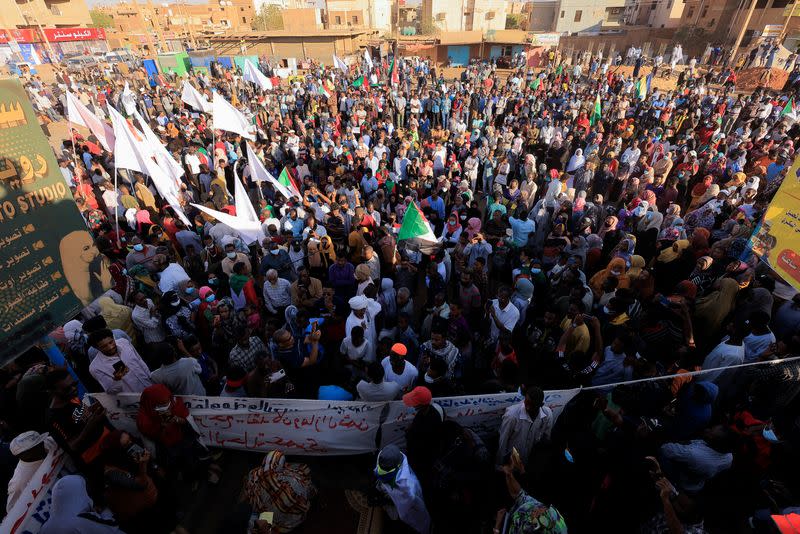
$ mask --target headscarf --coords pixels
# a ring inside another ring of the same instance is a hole
[[[140,404],[136,419],[137,427],[144,436],[168,447],[178,444],[184,439],[185,435],[183,425],[173,422],[166,422],[155,407],[170,404],[168,414],[186,419],[189,415],[188,409],[180,398],[174,397],[169,389],[164,384],[156,384],[147,387],[142,392],[140,399]]]
[[[629,235],[629,236],[622,240],[614,254],[614,257],[623,259],[628,266],[630,262],[630,258],[635,250],[636,242],[635,237]]]
[[[250,471],[244,486],[244,497],[254,511],[274,511],[273,526],[279,532],[288,532],[294,529],[304,521],[311,506],[311,501],[317,493],[310,476],[310,469],[305,464],[289,464],[281,451],[270,451],[264,457],[262,465]]]
[[[696,259],[706,255],[709,251],[709,239],[711,234],[709,230],[705,228],[696,228],[693,232],[690,241]]]
[[[382,311],[385,317],[393,317],[397,314],[396,291],[394,288],[394,281],[390,278],[383,278],[381,281],[381,289],[378,295],[378,301],[381,305]]]
[[[129,307],[115,303],[110,297],[103,296],[96,299],[96,304],[109,329],[116,329],[124,331],[129,336],[135,340],[136,332],[132,320],[132,311]]]
[[[645,260],[642,256],[636,255],[632,255],[630,258],[630,267],[627,272],[628,277],[632,279],[638,278],[646,264]]]
[[[371,279],[371,271],[368,265],[362,263],[356,266],[354,275],[357,282],[364,282]]]
[[[665,249],[658,255],[657,261],[663,263],[669,263],[677,259],[682,255],[683,251],[690,246],[690,242],[687,240],[679,240],[674,242],[672,246]]]
[[[719,288],[696,301],[694,314],[695,320],[695,330],[704,333],[708,339],[716,339],[723,322],[734,306],[739,289],[739,285],[736,280],[729,278],[724,278],[719,281]]]
[[[583,154],[582,149],[578,148],[570,159],[567,165],[565,172],[570,173],[574,172],[585,164],[586,160]]]
[[[480,218],[474,217],[468,220],[466,231],[470,239],[472,239],[481,231],[482,223]]]
[[[67,475],[56,482],[52,490],[52,502],[49,519],[42,526],[39,532],[43,534],[79,533],[84,534],[122,534],[116,523],[112,518],[94,513],[93,502],[87,492],[85,479],[79,475]]]
[[[611,231],[616,230],[619,220],[616,216],[611,215],[606,218],[598,232],[598,236],[601,238],[604,238],[607,232]],[[611,223],[606,225],[606,222]]]
[[[532,299],[533,294],[534,290],[534,285],[529,279],[520,277],[517,280],[514,287],[515,289],[513,297],[524,300],[528,302]]]
[[[699,204],[702,205],[711,200],[716,198],[720,191],[720,187],[716,184],[712,184],[699,199]]]
[[[590,288],[598,295],[602,293],[602,287],[606,279],[612,276],[616,276],[619,279],[618,288],[628,288],[631,280],[627,274],[627,269],[625,260],[617,257],[610,260],[606,268],[598,272],[590,279],[589,284]],[[612,274],[612,270],[621,273],[618,275]]]

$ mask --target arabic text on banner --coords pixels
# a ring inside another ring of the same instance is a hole
[[[794,161],[768,208],[762,220],[751,239],[751,248],[754,253],[769,264],[785,281],[800,291],[800,155]]]
[[[210,397],[190,397],[180,397],[189,408],[195,428],[205,446],[257,451],[279,450],[292,455],[349,455],[373,452],[375,448],[381,413],[385,403]],[[135,419],[138,408],[138,395],[118,395],[96,394],[95,398],[103,404],[112,423],[119,428],[138,434],[135,428]]]
[[[67,321],[112,285],[107,259],[100,254],[76,206],[72,193],[60,171],[53,152],[39,124],[26,92],[18,80],[0,80],[0,347],[0,364],[28,349],[43,336]]]

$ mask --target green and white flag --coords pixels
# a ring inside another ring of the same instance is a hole
[[[397,237],[398,243],[402,243],[407,248],[414,250],[418,250],[424,254],[434,254],[439,251],[440,245],[428,222],[428,221],[415,202],[412,202],[409,206],[406,211]]]
[[[601,102],[599,93],[598,93],[595,101],[593,111],[590,118],[590,125],[594,126],[598,122],[600,121],[602,116],[601,111]]]
[[[360,76],[351,83],[352,87],[358,88],[362,86],[364,83],[364,76]]]

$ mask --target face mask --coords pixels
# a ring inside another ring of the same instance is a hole
[[[214,279],[209,279],[208,282],[209,285],[214,286],[212,285],[217,285],[218,281],[216,278]]]
[[[215,294],[214,296],[213,294],[206,297],[205,300],[207,303],[211,303],[215,301]]]
[[[435,381],[435,379],[426,374],[424,376],[424,381],[429,384],[433,384]]]
[[[614,276],[620,276],[621,272],[622,271],[615,271],[613,270],[609,272]]]
[[[762,435],[768,442],[776,443],[780,441],[772,428],[766,427],[762,430]]]
[[[569,449],[565,449],[564,452],[565,459],[570,463],[574,463],[574,458]]]
[[[195,287],[188,287],[185,289],[185,293],[190,295],[195,293],[196,289]]]
[[[608,315],[610,315],[612,314],[612,310],[611,310],[606,306],[603,307],[603,312]]]
[[[138,252],[141,252],[144,248],[145,247],[141,244],[135,244],[134,246],[133,244],[133,249]]]
[[[539,274],[543,271],[539,268],[531,268],[531,273],[534,274]]]
[[[192,301],[191,300],[190,306],[194,308],[198,307],[200,305],[201,301],[201,299],[199,298],[197,298]]]

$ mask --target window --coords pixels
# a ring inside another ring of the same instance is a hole
[[[242,23],[246,23],[247,21],[246,17],[243,16],[242,19]]]
[[[715,17],[714,19],[713,17],[709,23],[708,22],[708,27],[711,28],[713,27],[716,21]]]
[[[357,24],[359,23],[358,16],[352,16],[351,19],[353,24]]]
[[[608,23],[621,23],[623,19],[624,13],[624,7],[610,7],[605,9],[605,21]]]
[[[340,25],[342,23],[341,18],[340,16],[335,16],[335,24]]]
[[[562,10],[560,13],[560,18],[562,18],[563,19],[565,15],[565,11]]]
[[[653,11],[656,9],[656,4],[654,3],[652,3],[650,7],[650,10]]]
[[[687,19],[691,19],[694,13],[694,7],[689,7],[686,16]]]
[[[576,10],[574,17],[574,22],[580,22],[582,17],[582,10]]]
[[[709,7],[706,4],[703,9],[700,16],[702,17],[700,18],[705,18],[708,12]]]

